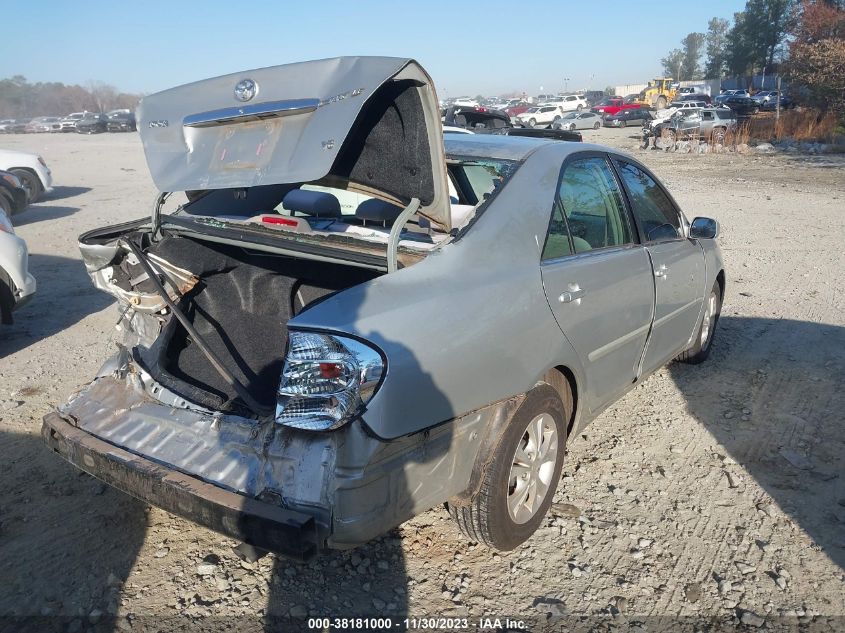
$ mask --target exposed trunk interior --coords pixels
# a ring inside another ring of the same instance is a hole
[[[376,277],[381,273],[360,268],[297,259],[181,237],[170,236],[150,246],[145,252],[160,257],[174,265],[190,271],[201,280],[181,301],[180,306],[197,332],[256,401],[268,409],[272,409],[284,360],[289,319],[313,302],[330,294]],[[243,412],[243,406],[234,390],[217,372],[177,319],[171,317],[153,347],[136,349],[135,358],[162,385],[189,400],[216,410]],[[138,269],[124,261],[121,267],[126,277],[137,277]]]

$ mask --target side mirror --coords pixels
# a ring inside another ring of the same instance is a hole
[[[719,225],[717,221],[713,219],[704,217],[696,217],[692,222],[689,229],[689,237],[692,239],[715,239],[719,233]]]

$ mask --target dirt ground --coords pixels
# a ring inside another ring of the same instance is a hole
[[[840,157],[784,155],[691,155],[639,150],[630,130],[587,131],[584,138],[629,149],[663,178],[690,218],[701,214],[719,219],[728,281],[724,308],[710,359],[701,366],[666,366],[597,419],[582,436],[572,439],[552,514],[528,544],[510,553],[494,553],[461,537],[443,508],[434,508],[367,546],[300,565],[268,556],[255,563],[242,562],[231,552],[233,542],[124,495],[73,469],[40,444],[41,417],[89,379],[114,348],[116,311],[109,297],[93,288],[80,261],[75,239],[82,231],[148,215],[155,195],[136,134],[2,136],[0,146],[41,153],[54,173],[56,193],[15,218],[16,230],[28,243],[39,294],[0,335],[0,631],[10,616],[46,616],[42,623],[61,622],[66,630],[191,630],[275,626],[260,616],[353,615],[465,616],[474,631],[481,615],[521,617],[534,628],[574,627],[576,622],[608,627],[636,624],[640,630],[675,630],[687,622],[702,630],[737,625],[768,628],[814,621],[826,630],[845,630],[845,292],[845,161]]]

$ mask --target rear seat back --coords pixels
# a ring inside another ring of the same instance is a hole
[[[337,197],[329,193],[299,189],[294,189],[287,193],[283,200],[283,207],[292,215],[299,213],[308,216],[324,218],[338,218],[342,217],[341,207]]]

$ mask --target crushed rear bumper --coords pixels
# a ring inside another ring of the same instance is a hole
[[[312,516],[253,499],[168,468],[99,439],[69,423],[54,411],[43,418],[42,437],[50,448],[76,467],[137,498],[232,538],[298,560],[308,560],[318,553],[318,540],[316,524]]]

